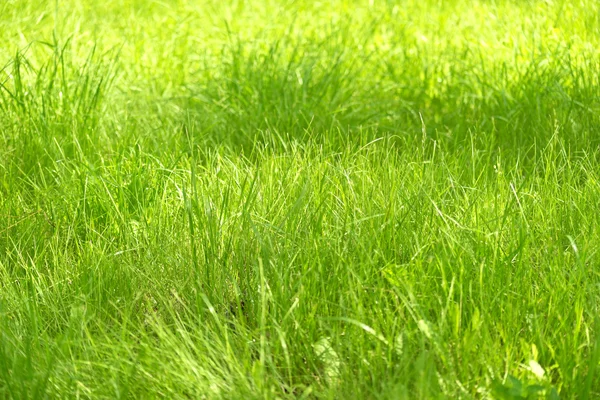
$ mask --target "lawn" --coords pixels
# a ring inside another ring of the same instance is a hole
[[[0,398],[341,399],[590,399],[600,397],[600,6],[596,0],[505,0],[307,1],[4,0],[0,2]]]

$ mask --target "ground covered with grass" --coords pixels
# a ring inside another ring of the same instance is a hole
[[[454,399],[595,398],[600,395],[600,253],[600,7],[595,0],[353,1],[78,1],[7,0],[0,3],[0,398],[176,398]]]

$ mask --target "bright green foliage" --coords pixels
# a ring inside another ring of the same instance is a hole
[[[597,398],[600,394],[600,253],[600,7],[598,1],[421,0],[393,1],[281,1],[7,0],[0,2],[0,398],[263,398],[472,399]]]

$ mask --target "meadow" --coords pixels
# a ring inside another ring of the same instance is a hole
[[[600,3],[593,0],[355,0],[160,1],[156,0],[3,0],[0,4],[0,398],[341,399],[591,399],[600,397]]]

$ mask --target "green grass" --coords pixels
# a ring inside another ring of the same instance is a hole
[[[596,1],[419,0],[399,2],[334,0],[326,2],[298,1],[74,1],[10,0],[0,3],[0,398],[262,398],[470,399],[597,398],[600,394],[600,253],[600,7]]]

